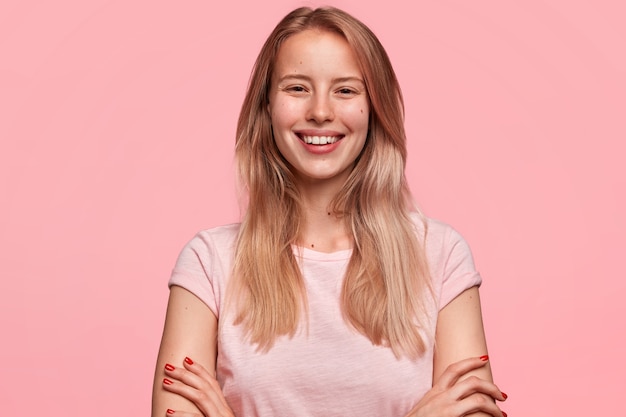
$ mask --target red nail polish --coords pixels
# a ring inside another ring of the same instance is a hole
[[[174,414],[175,412],[174,410],[168,409],[166,410],[167,414]]]
[[[173,381],[169,380],[168,378],[164,378],[163,381],[163,382],[165,385],[169,385],[173,384]]]
[[[190,365],[193,365],[194,362],[189,358],[187,357],[184,359],[185,363],[186,363]]]
[[[480,360],[485,361],[486,361],[490,358],[489,357],[488,355],[482,355],[484,356],[480,356]]]
[[[503,412],[502,411],[503,417],[507,417],[507,413]]]
[[[501,393],[505,400],[506,398],[507,400],[508,396],[506,393],[502,392]]]
[[[174,371],[175,369],[175,367],[170,364],[166,364],[165,367],[166,370],[170,371]]]

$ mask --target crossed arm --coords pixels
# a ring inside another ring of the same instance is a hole
[[[407,417],[480,416],[506,417],[495,404],[494,400],[503,401],[507,398],[493,382],[487,354],[487,349],[482,317],[478,287],[472,287],[459,295],[440,311],[437,324],[433,376],[433,387],[418,403]]]
[[[162,417],[170,415],[167,410],[175,410],[175,417],[188,417],[195,416],[218,417],[233,415],[224,398],[215,378],[215,370],[217,350],[217,319],[211,310],[194,295],[181,287],[173,286],[171,289],[162,341],[157,361],[153,391],[152,417]],[[493,383],[488,361],[484,357],[487,352],[482,320],[478,287],[473,287],[462,293],[440,311],[437,323],[433,379],[433,387],[416,405],[406,417],[418,417],[505,416],[495,404],[494,400],[504,401],[506,397]],[[185,358],[194,358],[186,363]]]
[[[177,286],[171,286],[163,335],[157,361],[153,387],[152,404],[152,417],[163,417],[168,415],[167,410],[176,410],[176,417],[182,416],[181,410],[202,415],[201,410],[190,400],[181,395],[164,389],[167,385],[166,379],[181,388],[180,382],[175,380],[165,368],[166,365],[174,366],[174,372],[178,374],[184,371],[185,358],[193,358],[194,365],[203,364],[209,374],[209,378],[214,380],[217,354],[217,319],[213,312],[202,301],[189,291]]]

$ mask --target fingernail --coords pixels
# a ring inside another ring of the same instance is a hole
[[[173,384],[173,381],[169,380],[168,378],[164,378],[163,381],[163,382],[165,385],[169,385]]]
[[[174,410],[168,409],[166,410],[167,414],[174,414],[175,412]]]
[[[503,417],[507,417],[507,413],[506,413],[503,411],[502,410]]]
[[[485,361],[486,361],[490,358],[489,357],[488,355],[482,355],[484,356],[480,356],[480,360]]]
[[[187,356],[184,360],[187,364],[192,365],[193,365],[194,362],[188,357]]]
[[[174,371],[175,369],[175,367],[170,364],[166,364],[165,367],[166,370],[170,371]]]
[[[506,398],[507,400],[508,396],[506,393],[502,392],[501,393],[505,400]]]

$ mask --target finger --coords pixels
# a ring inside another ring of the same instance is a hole
[[[452,387],[450,389],[450,394],[456,399],[460,400],[469,396],[475,393],[483,394],[488,396],[494,400],[503,401],[507,400],[507,395],[502,392],[493,382],[474,376],[471,376],[458,382]]]
[[[195,404],[202,413],[206,416],[215,417],[228,416],[232,416],[232,413],[228,407],[221,400],[219,393],[210,388],[199,390],[188,385],[181,381],[165,378],[162,385],[165,390],[179,395]]]
[[[166,412],[166,417],[204,417],[204,415],[202,414],[184,411],[183,411],[168,409]]]
[[[189,357],[185,357],[183,363],[185,368],[197,375],[205,379],[209,378],[216,379],[215,371],[210,372],[200,364],[195,362]]]
[[[227,402],[216,379],[215,371],[210,372],[200,364],[195,362],[190,358],[186,357],[183,362],[185,368],[194,374],[198,376],[203,380],[208,382],[213,390],[217,393],[222,402],[223,406],[228,407]]]
[[[480,357],[474,357],[462,360],[449,365],[441,375],[439,379],[435,385],[437,385],[444,389],[448,388],[454,385],[462,376],[471,371],[485,366],[488,362],[489,356],[485,355]]]
[[[169,363],[164,366],[164,372],[167,377],[174,380],[177,380],[195,389],[202,390],[206,388],[206,386],[210,384],[208,380],[205,380],[186,369],[182,367],[175,367]]]
[[[496,404],[492,397],[484,394],[476,393],[466,397],[462,400],[455,403],[453,415],[465,415],[480,412],[486,413],[494,417],[499,417],[506,416],[506,414],[502,412]]]

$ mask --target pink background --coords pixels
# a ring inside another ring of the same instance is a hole
[[[239,211],[234,190],[232,155],[236,119],[254,58],[269,31],[286,12],[305,3],[289,1],[260,2],[156,1],[3,1],[0,6],[0,245],[1,407],[3,415],[148,416],[152,376],[168,294],[166,282],[180,248],[199,229],[237,220]],[[367,23],[379,36],[391,56],[405,94],[410,151],[408,173],[414,193],[427,214],[451,223],[468,238],[485,281],[482,290],[486,328],[496,380],[511,397],[503,408],[512,416],[618,415],[623,408],[625,364],[623,350],[626,325],[624,250],[626,103],[625,11],[621,1],[544,0],[505,1],[384,1],[340,0],[335,3]]]

